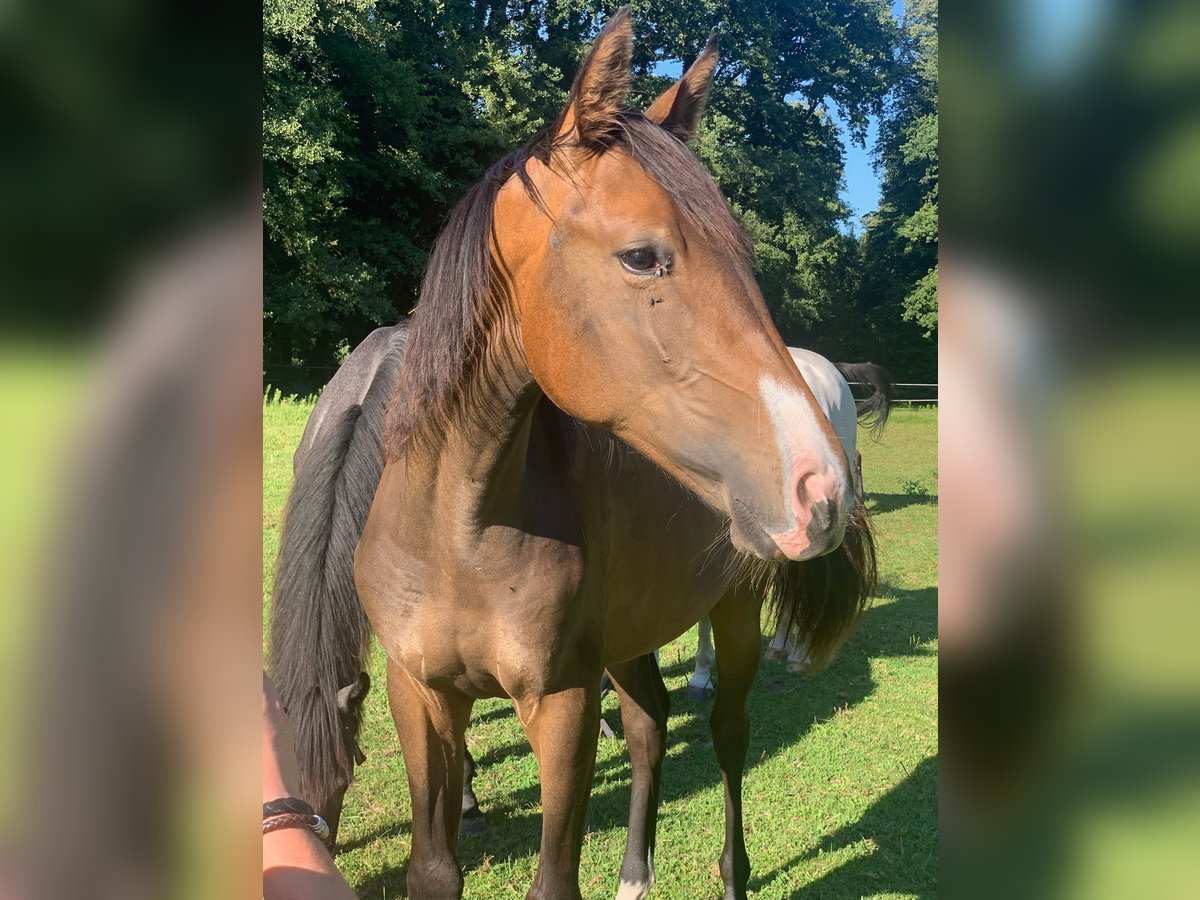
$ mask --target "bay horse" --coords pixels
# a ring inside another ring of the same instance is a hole
[[[872,566],[870,535],[841,446],[774,328],[750,272],[750,248],[714,184],[685,146],[703,107],[717,55],[714,42],[644,115],[625,108],[632,37],[626,8],[600,32],[554,125],[491,169],[452,212],[433,250],[391,401],[387,385],[371,384],[360,407],[337,423],[338,440],[303,465],[327,470],[305,497],[289,499],[289,516],[307,501],[325,505],[328,526],[295,537],[293,550],[319,553],[339,529],[365,515],[355,473],[337,465],[361,446],[383,448],[383,465],[354,559],[355,591],[321,592],[333,576],[316,563],[317,579],[272,613],[272,659],[305,762],[304,793],[323,809],[348,782],[366,639],[373,629],[388,653],[388,694],[405,758],[413,810],[409,893],[416,897],[461,896],[463,880],[456,858],[464,733],[474,698],[511,696],[540,765],[543,807],[542,852],[530,897],[579,897],[578,869],[597,734],[600,674],[606,667],[619,692],[632,765],[631,825],[618,896],[644,896],[653,880],[653,837],[666,726],[666,692],[650,652],[710,612],[724,671],[710,723],[726,790],[726,837],[720,867],[727,897],[744,897],[750,869],[742,837],[741,778],[748,742],[745,698],[759,663],[759,599],[765,589],[820,663],[831,657],[861,614]],[[360,409],[389,403],[387,427],[381,434]]]
[[[310,415],[293,459],[295,501],[291,503],[285,520],[273,602],[283,608],[306,585],[317,584],[326,593],[354,592],[351,558],[382,471],[382,439],[385,404],[379,400],[393,392],[407,339],[407,319],[395,325],[377,328],[357,345],[322,391]],[[862,498],[861,457],[857,450],[857,424],[879,435],[888,418],[894,385],[888,372],[874,363],[833,362],[814,352],[791,347],[787,348],[825,415],[829,418],[848,458],[855,459],[855,491]],[[714,693],[712,673],[717,661],[708,615],[700,618],[694,670],[686,688],[690,700],[708,700]],[[347,753],[360,763],[365,759],[355,737],[360,706],[370,683],[365,671],[339,691],[336,702],[348,738]],[[475,765],[467,743],[465,748],[460,835],[479,835],[487,824],[473,789]],[[808,671],[807,651],[790,643],[790,623],[780,620],[764,656],[788,661],[788,671]],[[358,496],[355,504],[343,489],[337,511],[329,509],[327,493],[312,490],[313,484],[326,484],[330,472],[347,476]],[[324,810],[335,842],[340,817],[342,788]],[[848,378],[873,389],[865,399],[854,401]],[[311,455],[323,460],[331,448],[336,461],[306,465]],[[336,535],[325,534],[331,518],[338,518]],[[315,534],[324,551],[312,553],[311,540]],[[324,577],[311,567],[319,561]],[[311,752],[302,755],[307,762],[316,755]],[[300,734],[307,737],[311,730],[301,727]],[[283,637],[285,627],[271,633]],[[286,653],[272,654],[287,662]],[[302,681],[308,672],[296,673]],[[326,609],[337,605],[321,602]],[[356,508],[360,515],[346,514]]]

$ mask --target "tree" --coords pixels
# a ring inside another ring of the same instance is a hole
[[[865,273],[863,286],[877,327],[896,337],[908,331],[893,319],[897,310],[904,321],[914,323],[926,341],[931,341],[937,328],[938,228],[938,60],[937,37],[938,14],[936,0],[909,0],[903,24],[902,74],[889,96],[887,113],[881,121],[876,163],[883,174],[880,210],[872,218],[864,238]],[[931,345],[928,367],[933,365]]]
[[[264,215],[265,336],[268,362],[288,367],[298,361],[330,367],[336,363],[339,347],[358,342],[373,326],[393,322],[413,304],[427,252],[447,209],[505,147],[504,135],[479,126],[475,100],[463,89],[473,75],[483,36],[472,17],[438,13],[439,3],[305,0],[268,0],[264,10]],[[320,370],[310,381],[321,384],[330,372]]]

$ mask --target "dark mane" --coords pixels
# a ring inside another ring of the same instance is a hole
[[[548,165],[552,151],[567,144],[573,135],[559,135],[561,122],[555,122],[526,145],[496,162],[452,210],[429,255],[418,304],[412,315],[407,354],[388,416],[386,451],[388,460],[400,456],[408,442],[441,436],[448,426],[473,413],[486,413],[489,392],[500,372],[511,369],[520,351],[513,329],[506,276],[493,257],[495,201],[500,190],[514,175],[521,179],[529,199],[547,212],[526,168],[532,158]],[[752,255],[750,242],[733,217],[717,185],[683,143],[635,110],[620,110],[607,144],[585,148],[587,153],[624,152],[667,192],[685,219],[722,253],[748,266]]]

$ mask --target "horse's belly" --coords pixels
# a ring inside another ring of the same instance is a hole
[[[687,631],[721,599],[722,589],[717,579],[694,578],[683,582],[688,586],[684,589],[654,590],[644,588],[623,590],[609,597],[606,633],[605,664],[622,662],[655,651]]]

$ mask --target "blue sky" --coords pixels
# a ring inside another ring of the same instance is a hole
[[[871,153],[878,134],[878,121],[873,117],[869,122],[865,146],[859,147],[852,142],[841,120],[839,111],[835,105],[831,112],[831,117],[838,126],[841,133],[844,149],[844,184],[840,194],[851,210],[851,216],[847,226],[850,231],[857,234],[862,229],[861,218],[876,209],[880,198],[880,180],[873,167]],[[656,74],[677,78],[681,73],[681,63],[677,61],[659,62],[654,68]],[[903,16],[904,0],[892,0],[891,6],[893,14],[899,19]]]
[[[838,110],[833,109],[830,116],[838,126],[841,133],[844,149],[844,185],[839,194],[851,209],[851,216],[848,225],[849,230],[857,235],[862,229],[861,217],[877,209],[880,197],[880,180],[874,168],[871,153],[878,134],[878,121],[874,116],[869,121],[865,146],[860,147],[852,142]]]
[[[865,147],[859,147],[851,142],[848,133],[840,121],[839,110],[833,109],[832,117],[839,125],[845,150],[845,183],[840,195],[852,211],[849,227],[852,232],[859,233],[862,227],[861,218],[878,207],[880,196],[880,180],[873,167],[871,153],[878,134],[878,121],[873,117],[869,123]],[[904,15],[904,0],[894,0],[891,4],[893,15],[900,19]]]

